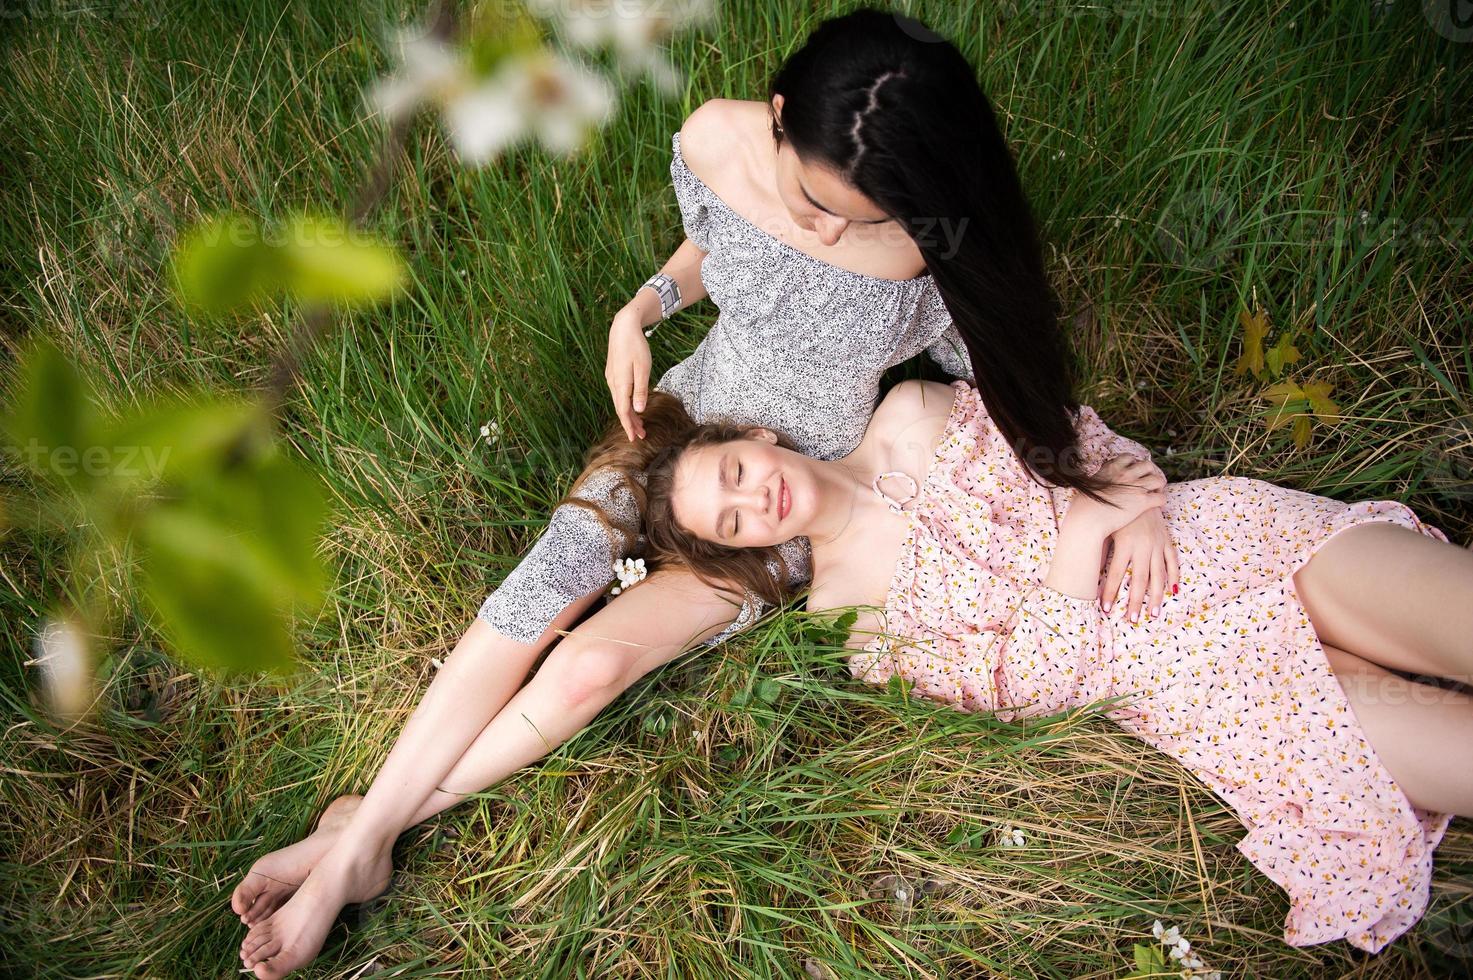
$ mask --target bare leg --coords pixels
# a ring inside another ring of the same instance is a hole
[[[442,669],[435,676],[384,766],[412,764],[420,742],[432,737],[440,744],[434,746],[447,756],[455,745],[468,746],[522,684],[536,657],[594,603],[600,593],[595,592],[565,607],[535,644],[529,645],[509,639],[484,622],[477,619],[459,641]],[[265,918],[289,898],[328,849],[356,807],[356,796],[353,806],[339,805],[331,821],[325,811],[319,830],[291,846],[270,852],[255,863],[233,892],[230,905],[248,927]]]
[[[1352,653],[1387,668],[1473,684],[1473,552],[1431,538],[1396,524],[1377,522],[1352,527],[1332,536],[1294,576],[1295,589],[1323,643]]]
[[[1468,764],[1473,738],[1473,697],[1405,678],[1354,654],[1327,644],[1323,646],[1331,665],[1372,748],[1413,805],[1431,811],[1473,818],[1473,767]]]
[[[255,924],[241,946],[243,964],[262,978],[277,978],[314,959],[337,912],[348,902],[365,900],[387,885],[389,852],[399,832],[428,816],[534,762],[578,732],[634,680],[730,624],[737,607],[685,572],[657,572],[636,588],[623,593],[560,642],[538,673],[498,711],[476,740],[477,752],[464,753],[469,738],[455,742],[453,754],[438,744],[447,738],[433,723],[421,723],[431,696],[429,691],[358,808],[292,897],[266,919]],[[445,783],[453,765],[468,777],[468,785]],[[438,684],[451,669],[455,653],[437,677]],[[473,682],[475,667],[465,668],[466,684]],[[435,715],[453,709],[453,705],[436,705]],[[446,699],[461,695],[458,687]]]

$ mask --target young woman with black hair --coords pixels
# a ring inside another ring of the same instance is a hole
[[[1038,479],[1096,494],[1102,485],[1072,466],[1073,379],[1037,230],[1002,132],[972,68],[956,48],[912,19],[888,12],[862,10],[822,23],[776,74],[766,102],[712,100],[695,111],[672,139],[671,171],[687,239],[613,319],[605,375],[626,437],[624,445],[607,445],[554,513],[545,533],[486,602],[435,678],[365,796],[336,800],[310,838],[259,859],[232,894],[231,905],[250,930],[241,947],[242,963],[260,977],[279,977],[314,958],[338,909],[386,887],[391,846],[400,832],[535,761],[576,733],[635,680],[698,644],[713,645],[756,620],[770,598],[749,593],[740,605],[683,570],[659,572],[577,624],[610,584],[615,559],[640,553],[643,488],[636,477],[658,419],[644,417],[651,359],[644,328],[709,295],[721,313],[695,352],[664,374],[655,389],[675,396],[698,422],[717,415],[788,431],[803,452],[828,460],[850,453],[867,431],[884,370],[926,351],[950,373],[975,381],[991,415]],[[1147,513],[1115,534],[1101,600],[1112,603],[1128,575],[1130,613],[1158,609],[1175,576],[1173,547],[1159,514]],[[800,538],[781,550],[792,583],[807,575],[808,542]],[[1146,450],[1122,438],[1115,449],[1152,463]],[[537,657],[561,636],[534,678],[522,684]]]

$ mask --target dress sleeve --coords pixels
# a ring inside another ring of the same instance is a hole
[[[912,322],[914,327],[926,340],[926,352],[949,376],[975,382],[970,355],[934,282],[930,280],[923,289]]]
[[[1100,636],[1104,621],[1096,599],[1080,599],[1040,584],[1030,586],[1014,611],[1008,628],[1003,631],[1000,656],[1003,669],[1006,707],[1020,710],[1027,705],[1025,717],[1050,715],[1073,707],[1082,671],[1099,662]]]
[[[547,527],[525,556],[482,605],[477,615],[505,636],[525,644],[534,644],[569,603],[607,587],[614,579],[615,542],[596,515],[585,508],[566,503],[555,509]],[[639,518],[636,502],[617,473],[610,471],[593,474],[574,496],[600,504],[616,522],[638,528]],[[619,558],[627,549],[619,548]]]
[[[1085,405],[1080,407],[1075,426],[1079,450],[1086,475],[1092,475],[1108,460],[1117,455],[1128,455],[1148,461],[1152,459],[1150,451],[1136,442],[1116,433],[1107,426],[1092,407]]]
[[[708,188],[687,168],[681,149],[681,133],[677,130],[672,137],[672,155],[670,174],[680,212],[685,236],[704,252],[710,252],[710,235],[711,209],[707,200]]]
[[[811,553],[804,538],[795,538],[778,545],[778,549],[785,561],[788,571],[787,584],[790,589],[795,589],[808,581],[811,571]],[[756,623],[767,610],[767,604],[761,597],[746,591],[742,608],[738,616],[727,628],[704,642],[704,647],[714,647]],[[774,577],[779,576],[781,570],[775,561],[768,560],[767,566]]]

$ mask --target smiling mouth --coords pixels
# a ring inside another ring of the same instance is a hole
[[[784,519],[788,514],[791,508],[791,501],[785,480],[780,479],[780,484],[778,514],[779,520]]]

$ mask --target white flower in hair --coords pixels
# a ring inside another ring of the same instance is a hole
[[[627,558],[613,562],[613,570],[619,581],[618,585],[611,589],[611,595],[617,595],[642,580],[647,576],[644,558],[633,559]]]

